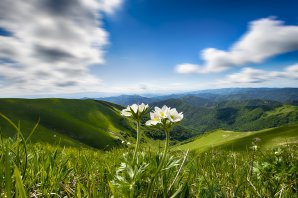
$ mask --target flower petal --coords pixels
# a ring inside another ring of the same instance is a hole
[[[138,105],[136,104],[131,105],[130,107],[135,114],[138,112]]]
[[[127,109],[124,109],[121,111],[121,115],[124,116],[128,117],[132,116],[132,114],[129,110],[128,112]]]

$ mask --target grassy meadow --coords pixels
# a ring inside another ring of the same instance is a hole
[[[156,149],[149,148],[147,144],[143,144],[137,155],[136,162],[132,162],[133,146],[125,143],[120,147],[105,151],[87,147],[68,147],[44,143],[38,143],[30,141],[30,136],[35,133],[35,129],[28,131],[30,135],[26,137],[22,135],[21,128],[16,124],[9,120],[7,124],[15,129],[13,139],[1,136],[0,147],[0,197],[293,197],[297,196],[298,180],[298,153],[297,144],[285,144],[259,149],[263,143],[253,141],[254,133],[244,133],[216,131],[198,138],[189,144],[204,145],[202,152],[187,151],[185,145],[172,147],[166,158],[165,167],[156,176],[155,171],[161,162],[161,155],[159,151],[157,142],[151,141],[149,146]],[[297,127],[283,127],[279,128],[261,131],[255,134],[266,142],[266,135],[274,133],[284,133],[284,137],[295,135]],[[234,149],[212,146],[217,140],[223,145],[228,145],[236,139],[241,140],[242,149]],[[242,142],[248,141],[250,145],[258,146],[248,149]],[[201,147],[189,147],[195,150]],[[152,191],[148,192],[149,184]],[[150,182],[154,176],[154,182]],[[209,141],[209,146],[205,143]]]
[[[288,125],[290,126],[285,126],[274,128],[257,131],[249,132],[240,132],[220,130],[215,130],[204,134],[200,136],[186,141],[181,143],[173,148],[176,150],[184,150],[189,149],[196,152],[201,152],[209,150],[215,148],[238,151],[244,151],[249,150],[252,145],[252,141],[255,137],[261,139],[258,143],[259,149],[263,150],[272,148],[284,145],[298,144],[298,137],[297,139],[298,131],[298,125]]]

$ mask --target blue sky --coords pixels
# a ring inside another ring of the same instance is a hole
[[[0,88],[4,97],[49,96],[99,96],[103,93],[113,94],[128,93],[135,93],[139,94],[180,92],[193,90],[226,87],[297,87],[298,75],[298,2],[294,0],[249,0],[245,1],[217,0],[89,0],[62,1],[50,0],[41,3],[36,0],[21,1],[17,0],[12,3],[8,0],[3,0],[0,4],[0,39]]]

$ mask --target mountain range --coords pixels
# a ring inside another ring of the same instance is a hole
[[[230,100],[243,100],[256,99],[277,101],[283,103],[287,102],[292,103],[298,101],[298,88],[224,88],[222,89],[215,89],[196,91],[176,94],[166,95],[147,97],[139,95],[124,95],[109,97],[94,98],[94,99],[107,101],[110,102],[125,106],[135,103],[139,103],[143,102],[149,104],[168,99],[173,99],[182,98],[188,96],[196,96],[209,101],[207,102],[218,102]]]

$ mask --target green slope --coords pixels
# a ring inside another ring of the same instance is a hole
[[[177,108],[178,111],[182,111],[184,114],[184,118],[181,124],[183,126],[192,129],[196,135],[205,132],[215,130],[220,128],[225,130],[238,131],[253,131],[282,126],[290,124],[298,124],[298,106],[290,105],[268,100],[233,100],[221,102],[208,102],[208,100],[192,96],[176,99],[170,99],[153,104],[159,106],[167,105],[168,106]]]
[[[32,138],[33,141],[42,141],[51,143],[58,142],[61,138],[61,144],[68,145],[75,145],[82,144],[101,149],[115,146],[120,141],[117,141],[117,136],[121,136],[121,134],[130,134],[132,130],[130,123],[119,114],[120,106],[111,104],[107,102],[91,100],[63,99],[0,99],[0,112],[10,118],[16,123],[20,121],[21,127],[25,136],[26,136],[37,122],[40,118],[40,122],[36,132]],[[13,136],[15,133],[12,128],[4,119],[0,119],[0,125],[2,133],[6,136]]]
[[[217,130],[207,133],[196,138],[192,141],[187,143],[176,146],[172,149],[177,150],[186,150],[188,149],[200,152],[208,150],[212,148],[218,148],[238,151],[245,150],[252,146],[252,140],[255,138],[259,138],[262,140],[258,144],[260,148],[264,149],[280,145],[287,144],[298,144],[298,125],[294,125],[292,126],[285,126],[277,128],[269,129],[253,132],[235,132],[231,131]]]

